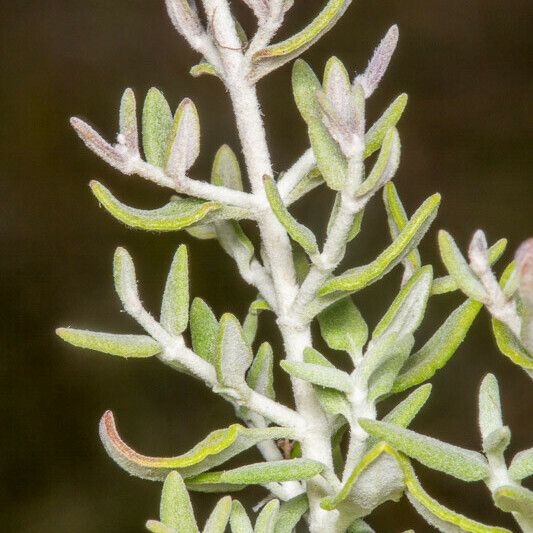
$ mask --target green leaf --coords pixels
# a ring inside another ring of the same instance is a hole
[[[90,184],[91,190],[103,207],[114,217],[128,226],[134,228],[155,231],[176,231],[199,222],[212,212],[221,209],[221,203],[205,201],[193,198],[172,198],[169,203],[159,209],[145,210],[130,207],[122,203],[105,187],[100,183],[93,180]]]
[[[220,77],[218,73],[214,66],[205,60],[201,60],[198,64],[194,65],[189,71],[189,73],[192,77],[197,78],[204,75],[211,75],[216,77]]]
[[[320,118],[320,107],[317,98],[317,92],[322,89],[322,85],[309,64],[300,59],[294,62],[292,73],[292,85],[295,102],[302,117],[307,123],[312,120]]]
[[[226,496],[219,501],[209,517],[202,533],[224,533],[228,524],[232,510],[232,500],[230,496]]]
[[[428,467],[448,474],[464,481],[474,481],[486,479],[490,476],[490,469],[485,458],[479,453],[442,442],[430,437],[425,436],[389,423],[365,419],[359,419],[359,423],[363,429],[376,438],[384,440],[397,449]]]
[[[225,223],[220,223],[216,224],[216,235],[221,246],[228,255],[233,258],[240,268],[248,269],[252,260],[253,260],[255,251],[252,243],[248,237],[244,232],[240,224],[236,221],[231,220]]]
[[[380,148],[387,133],[392,128],[394,128],[400,119],[406,107],[408,98],[406,94],[400,94],[389,106],[382,115],[372,126],[367,132],[365,136],[365,149],[364,156],[368,157]]]
[[[225,313],[221,319],[219,332],[217,342],[216,366],[217,376],[220,384],[232,388],[239,388],[245,385],[245,375],[253,360],[253,356],[251,348],[246,340],[241,326],[237,318],[233,314]]]
[[[197,224],[199,225],[191,226],[185,229],[186,232],[193,237],[200,240],[207,240],[216,239],[217,235],[216,234],[216,230],[213,224]]]
[[[441,368],[448,362],[463,341],[474,320],[482,308],[482,304],[476,301],[468,300],[452,313],[429,340],[424,345],[420,350],[409,358],[395,382],[392,392],[400,392],[428,380]]]
[[[494,491],[493,496],[495,502],[498,507],[504,511],[508,512],[519,513],[529,518],[533,518],[533,492],[524,487],[510,485],[500,487]]]
[[[264,342],[260,347],[247,374],[247,382],[251,389],[269,398],[274,399],[275,397],[275,392],[273,382],[273,353],[272,348],[268,342]]]
[[[377,370],[386,362],[391,358],[398,353],[398,347],[401,343],[399,334],[395,332],[379,337],[373,342],[369,346],[365,354],[359,370],[357,379],[363,384],[366,385],[373,373]]]
[[[198,157],[200,152],[200,125],[198,112],[194,104],[189,98],[185,98],[179,105],[176,111],[166,154],[166,170],[169,175],[178,178],[184,176],[186,171],[190,169]]]
[[[425,384],[416,389],[406,398],[392,409],[383,419],[383,421],[398,426],[406,428],[415,417],[427,401],[431,393],[432,388],[432,384]]]
[[[285,371],[293,377],[324,387],[332,388],[345,393],[350,393],[353,388],[353,381],[347,373],[335,368],[331,368],[320,365],[296,361],[281,360],[280,365]]]
[[[232,510],[230,520],[230,524],[232,533],[253,533],[253,527],[251,522],[244,508],[240,502],[234,499],[232,506]]]
[[[117,293],[125,310],[128,312],[131,307],[135,307],[140,300],[137,284],[135,268],[133,261],[128,251],[120,247],[116,249],[114,256],[113,270],[115,290]]]
[[[163,524],[178,531],[185,533],[199,533],[191,503],[184,481],[177,471],[173,471],[168,474],[163,485],[160,509],[160,519]]]
[[[452,236],[444,230],[440,230],[438,237],[440,252],[442,260],[448,271],[460,289],[468,296],[472,299],[483,302],[486,301],[487,295],[486,291],[482,284],[470,268],[468,263],[460,251]]]
[[[136,100],[133,90],[129,88],[124,91],[121,101],[119,119],[119,130],[124,139],[125,146],[134,153],[137,153],[139,148],[137,119]]]
[[[330,349],[346,351],[355,360],[360,358],[362,349],[365,344],[368,337],[368,327],[364,319],[350,297],[346,297],[333,304],[327,308],[318,315],[318,319],[322,336]]]
[[[216,317],[209,306],[200,298],[195,298],[192,303],[190,313],[190,329],[193,349],[195,353],[207,361],[213,364],[215,360],[217,344],[216,340],[218,336],[219,325]]]
[[[187,249],[185,245],[181,245],[175,254],[167,279],[163,297],[160,320],[163,327],[172,335],[180,335],[186,329],[189,319],[189,283],[188,260]]]
[[[293,36],[279,43],[271,45],[259,51],[254,54],[252,60],[255,66],[254,71],[254,78],[258,79],[273,70],[297,57],[306,50],[323,35],[330,30],[344,13],[350,4],[352,0],[329,0],[325,6],[315,19],[307,26],[302,30]]]
[[[529,370],[533,369],[533,357],[509,328],[502,322],[492,317],[492,328],[499,350],[514,363],[524,368]]]
[[[310,255],[318,254],[318,246],[314,234],[305,226],[297,222],[284,205],[274,180],[268,176],[264,176],[263,181],[267,198],[272,209],[279,221],[285,228],[292,239],[302,246],[303,249]]]
[[[355,522],[348,528],[347,533],[375,533],[375,530],[370,527],[367,523],[362,520],[358,520]]]
[[[253,345],[257,334],[258,324],[258,319],[259,315],[263,309],[260,306],[259,308],[256,299],[250,306],[247,314],[244,321],[243,325],[243,329],[246,338],[249,344]]]
[[[178,533],[175,529],[167,527],[162,523],[158,521],[152,520],[148,520],[146,523],[146,528],[153,533]]]
[[[324,179],[318,168],[315,167],[299,181],[295,187],[286,195],[285,204],[288,206],[292,204],[320,185],[324,184]]]
[[[391,305],[389,309],[373,331],[372,340],[391,333],[412,334],[417,330],[424,316],[432,284],[433,276],[433,271],[431,266],[425,266],[418,270],[403,287]]]
[[[58,328],[55,333],[65,341],[77,347],[84,348],[107,354],[126,358],[130,357],[141,358],[151,357],[161,352],[161,346],[154,340],[150,337],[143,335],[127,335],[95,332],[71,328]]]
[[[440,195],[436,194],[426,200],[416,212],[395,241],[370,264],[349,270],[343,274],[326,282],[319,291],[319,295],[325,295],[337,291],[356,292],[380,279],[406,257],[412,250],[416,248],[435,217],[440,203]]]
[[[504,428],[502,418],[500,396],[498,384],[496,377],[492,374],[487,374],[481,384],[479,395],[479,423],[483,446],[483,450],[487,453],[492,453],[494,452],[503,453],[508,445],[510,440],[510,432],[508,428]]]
[[[143,146],[145,157],[147,162],[155,166],[163,168],[167,159],[167,148],[172,134],[173,122],[172,112],[169,105],[161,92],[155,88],[151,88],[147,94],[144,104],[142,119],[142,128]]]
[[[516,481],[519,481],[533,475],[533,448],[530,448],[517,453],[514,457],[509,468],[509,474],[512,479]]]
[[[308,499],[306,494],[301,494],[281,504],[278,515],[274,531],[274,533],[292,533],[304,514],[308,510],[309,506]]]
[[[274,533],[274,530],[279,512],[280,505],[279,500],[275,499],[267,503],[263,508],[257,517],[255,526],[254,533]]]
[[[197,476],[186,479],[186,484],[189,491],[204,493],[224,493],[241,491],[246,488],[246,484],[237,484],[225,483],[220,480],[221,474],[220,472],[206,472]]]
[[[294,437],[293,429],[277,427],[249,429],[237,424],[232,425],[225,429],[217,430],[211,433],[189,451],[181,455],[169,458],[144,456],[129,447],[121,438],[117,431],[113,415],[109,410],[103,416],[100,422],[100,437],[107,452],[114,461],[125,470],[131,474],[144,479],[153,480],[163,480],[172,469],[178,471],[182,477],[187,479],[207,471],[226,462],[235,456],[265,440]]]
[[[214,159],[211,176],[211,180],[213,184],[227,187],[231,189],[243,191],[243,181],[240,166],[237,157],[231,148],[227,145],[222,145],[217,152]]]

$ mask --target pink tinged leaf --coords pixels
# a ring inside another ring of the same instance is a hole
[[[365,71],[362,75],[357,76],[356,80],[362,85],[367,99],[375,91],[387,69],[398,42],[399,33],[397,25],[393,25],[389,30],[376,49]]]
[[[87,147],[102,159],[115,168],[123,172],[126,172],[126,159],[124,155],[120,153],[117,149],[106,141],[89,125],[77,117],[72,117],[70,122],[77,134]]]
[[[345,123],[352,124],[355,120],[355,103],[349,76],[344,66],[336,57],[333,57],[327,62],[324,79],[324,89],[328,98],[336,112],[342,119]]]
[[[186,37],[193,36],[198,36],[204,33],[202,25],[195,10],[191,6],[188,0],[166,0],[167,11],[172,22],[178,32]]]
[[[488,245],[486,237],[482,230],[477,230],[474,234],[469,246],[468,254],[471,265],[475,273],[480,273],[489,268],[490,268],[490,262],[488,254]]]

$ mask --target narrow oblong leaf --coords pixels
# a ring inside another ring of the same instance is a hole
[[[254,529],[254,533],[274,533],[274,530],[279,512],[280,504],[279,500],[275,499],[267,503],[263,508],[256,519],[256,523]]]
[[[253,527],[251,522],[244,508],[240,502],[234,499],[232,506],[232,510],[230,518],[230,525],[232,533],[253,533]]]
[[[151,88],[148,92],[144,104],[142,118],[142,128],[143,146],[145,157],[147,162],[155,166],[164,168],[167,158],[167,148],[172,134],[173,120],[172,113],[169,105],[162,93],[157,88]]]
[[[359,423],[363,429],[376,438],[384,440],[397,449],[428,467],[448,474],[464,481],[474,481],[486,479],[490,476],[490,469],[485,458],[479,453],[442,442],[430,437],[425,436],[389,423],[366,419],[359,419]]]
[[[224,533],[228,524],[232,510],[232,500],[230,496],[226,496],[219,501],[210,515],[202,532],[203,533]]]
[[[222,145],[217,152],[214,159],[211,176],[212,183],[216,185],[221,185],[236,190],[243,190],[243,181],[240,166],[237,157],[231,148],[227,145]]]
[[[519,481],[533,475],[533,448],[529,448],[529,449],[518,452],[514,457],[509,468],[509,474],[512,479],[516,481]]]
[[[211,212],[221,209],[222,205],[217,202],[205,201],[193,198],[174,198],[167,204],[161,208],[149,210],[136,209],[128,206],[119,201],[107,188],[100,183],[93,180],[90,185],[92,191],[102,206],[114,217],[128,226],[133,228],[154,231],[176,231],[201,221]]]
[[[128,251],[119,246],[114,253],[113,272],[115,289],[120,299],[125,310],[128,312],[139,304],[140,300],[137,283],[134,263]]]
[[[206,472],[186,479],[186,484],[189,491],[204,493],[224,493],[241,491],[246,488],[246,484],[236,484],[226,483],[221,481],[221,472]]]
[[[125,145],[132,153],[138,154],[139,150],[138,128],[137,121],[137,116],[136,101],[134,93],[132,89],[129,88],[124,91],[121,101],[119,119],[119,128],[120,134]]]
[[[533,354],[531,354],[506,324],[492,317],[491,323],[495,339],[500,352],[510,359],[514,363],[528,370],[533,370]]]
[[[189,319],[189,281],[188,258],[187,249],[185,245],[181,245],[175,254],[167,279],[163,297],[160,321],[162,326],[172,335],[180,335],[186,329]]]
[[[364,319],[350,297],[346,297],[333,304],[320,313],[318,316],[321,334],[327,344],[331,349],[347,351],[354,360],[360,358],[362,349],[365,344],[368,337],[368,327]]]
[[[268,342],[264,342],[260,347],[256,355],[248,372],[246,380],[250,388],[263,395],[273,399],[275,398],[275,392],[273,382],[273,363],[274,359],[272,347]]]
[[[306,494],[301,494],[281,504],[278,515],[274,531],[274,533],[292,533],[294,529],[300,521],[302,517],[309,507],[308,499]]]
[[[392,392],[399,392],[428,380],[449,361],[463,341],[472,324],[482,307],[482,303],[468,299],[452,313],[429,340],[423,345],[421,349],[410,357],[395,382]]]
[[[495,490],[493,494],[494,501],[499,508],[507,512],[518,513],[527,517],[533,520],[533,492],[524,487],[512,485],[506,485]]]
[[[146,358],[154,356],[161,352],[161,346],[154,340],[150,337],[143,335],[127,335],[96,332],[71,328],[59,328],[55,331],[59,337],[70,344],[77,347],[84,348],[111,355],[127,358]]]
[[[353,382],[348,374],[335,368],[325,367],[321,365],[307,363],[303,362],[282,360],[280,364],[285,371],[293,377],[324,387],[332,388],[349,394],[353,388]]]
[[[199,533],[189,495],[184,482],[178,472],[174,471],[167,476],[163,485],[160,509],[160,520],[166,526],[178,531],[185,533]]]
[[[305,251],[310,255],[314,255],[318,253],[318,246],[314,234],[306,227],[296,221],[288,211],[283,202],[280,196],[276,185],[273,179],[268,176],[264,176],[263,181],[267,198],[274,213],[280,222],[285,228],[293,240],[300,244]]]
[[[288,428],[257,428],[249,429],[237,424],[224,429],[214,431],[189,451],[181,455],[169,458],[144,456],[129,447],[121,438],[117,431],[112,411],[107,411],[103,416],[100,422],[100,437],[108,454],[118,465],[131,474],[143,479],[154,480],[164,480],[170,471],[177,470],[184,479],[196,476],[224,463],[233,457],[259,443],[266,440],[294,437],[294,431]]]
[[[402,427],[407,427],[426,403],[431,393],[432,388],[432,384],[426,384],[419,387],[415,390],[406,398],[392,409],[383,419],[383,421],[392,424]]]
[[[207,361],[213,364],[215,360],[216,354],[219,325],[215,315],[211,309],[202,299],[197,297],[192,302],[190,313],[190,327],[192,346],[195,353]]]
[[[440,200],[440,195],[436,194],[426,200],[416,212],[394,242],[370,264],[352,269],[326,282],[319,291],[319,295],[324,295],[338,291],[355,292],[380,279],[406,257],[417,246],[436,216]]]
[[[406,94],[400,94],[389,106],[382,115],[372,126],[367,132],[365,136],[365,149],[364,156],[368,157],[380,148],[387,132],[397,124],[401,117],[406,107],[408,98]]]
[[[479,406],[479,425],[485,451],[490,451],[486,449],[486,443],[489,436],[504,427],[503,426],[499,387],[496,377],[492,374],[487,374],[480,385],[478,408]]]
[[[178,533],[176,530],[165,525],[161,522],[153,520],[148,520],[146,523],[146,529],[153,533]]]

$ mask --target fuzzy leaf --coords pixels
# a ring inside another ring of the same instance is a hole
[[[476,452],[445,443],[433,438],[418,434],[410,430],[399,427],[389,423],[365,419],[359,419],[359,423],[363,429],[376,438],[387,441],[392,446],[428,467],[448,474],[464,481],[474,481],[486,479],[490,476],[490,469],[486,460],[482,455]]]
[[[114,217],[128,226],[134,228],[155,231],[176,231],[201,221],[209,213],[221,209],[222,203],[206,201],[193,198],[187,198],[183,199],[174,197],[170,202],[161,208],[150,210],[143,210],[130,207],[122,203],[105,187],[100,183],[93,180],[90,184],[91,190],[103,207]]]
[[[243,191],[243,184],[241,170],[237,157],[231,148],[227,145],[222,145],[217,152],[214,159],[211,176],[211,180],[213,184],[230,188],[236,190]]]
[[[295,220],[293,216],[289,213],[280,196],[276,185],[273,179],[268,176],[264,176],[263,180],[265,188],[266,195],[272,209],[279,221],[285,228],[293,240],[300,244],[305,251],[310,255],[314,255],[318,253],[318,246],[314,234],[306,227]]]
[[[168,275],[164,292],[160,318],[161,324],[171,335],[180,335],[186,329],[189,319],[189,283],[188,260],[187,249],[185,245],[181,245],[178,249],[175,255]]]
[[[260,347],[247,374],[247,382],[250,388],[263,395],[273,399],[275,398],[275,392],[273,382],[273,353],[271,345],[267,342],[264,342]]]
[[[150,532],[155,533],[178,533],[175,529],[167,527],[162,523],[158,521],[152,520],[148,520],[146,523],[146,527]]]
[[[136,99],[133,90],[129,88],[124,91],[121,101],[119,119],[119,129],[124,141],[125,146],[133,153],[137,154],[139,150],[138,128],[137,121]]]
[[[192,77],[197,78],[205,75],[209,75],[217,77],[220,77],[215,67],[206,60],[201,60],[198,64],[194,65],[189,71],[189,73]]]
[[[364,209],[361,209],[355,214],[352,225],[348,233],[346,242],[348,243],[352,241],[360,232],[364,215]],[[331,232],[339,211],[340,204],[341,198],[340,193],[337,193],[333,207],[328,222],[327,231],[328,237]]]
[[[189,491],[204,493],[224,493],[241,491],[246,488],[246,484],[237,484],[225,483],[221,481],[221,472],[206,472],[186,479],[186,484]]]
[[[466,260],[460,251],[452,236],[448,232],[441,230],[438,237],[441,257],[444,264],[458,286],[467,296],[477,301],[483,302],[487,299],[487,294],[485,289],[479,280],[472,271]]]
[[[380,279],[399,263],[417,246],[435,217],[440,203],[440,195],[436,194],[426,200],[416,212],[395,241],[370,264],[349,270],[325,283],[319,291],[319,295],[323,295],[338,291],[355,292]]]
[[[392,409],[383,419],[382,421],[402,427],[407,427],[426,403],[431,393],[432,388],[432,384],[425,384],[416,389],[406,398]]]
[[[350,4],[352,0],[329,0],[325,6],[315,19],[307,26],[302,30],[293,36],[279,43],[271,45],[257,52],[253,55],[252,60],[255,66],[254,73],[254,78],[257,79],[297,57],[306,50],[323,35],[330,30],[344,13]]]
[[[145,157],[147,162],[155,166],[164,168],[167,158],[167,148],[171,138],[173,123],[172,113],[169,105],[162,93],[157,88],[151,88],[147,94],[144,104],[142,119],[142,128],[143,146]]]
[[[304,196],[308,193],[324,183],[324,179],[318,168],[314,168],[300,180],[296,186],[289,192],[285,198],[285,204],[289,206]]]
[[[251,522],[244,508],[240,502],[234,499],[232,506],[232,510],[230,518],[230,524],[232,533],[253,533],[253,527]]]
[[[351,83],[349,75],[343,63],[336,57],[331,57],[327,62],[325,66],[323,84],[324,92],[337,115],[345,122],[350,123],[355,119],[354,115],[355,109]]]
[[[249,429],[237,424],[232,425],[225,429],[217,430],[211,433],[204,439],[190,450],[182,455],[168,458],[143,456],[132,449],[122,440],[117,431],[113,415],[109,410],[103,416],[100,422],[100,437],[108,454],[120,466],[131,474],[144,479],[155,480],[163,480],[172,469],[178,471],[182,477],[187,479],[202,473],[224,463],[235,456],[265,440],[294,437],[293,430],[286,428],[265,428]]]
[[[514,457],[509,468],[509,474],[512,479],[516,481],[519,481],[533,475],[533,448],[530,448],[517,453]]]
[[[320,326],[321,334],[330,349],[346,351],[354,359],[358,359],[361,355],[361,351],[368,337],[368,327],[361,314],[349,296],[331,305],[318,315],[318,319]]]
[[[120,247],[116,249],[114,256],[113,271],[115,289],[121,301],[124,308],[127,312],[138,305],[140,301],[137,284],[135,268],[133,261],[128,251]]]
[[[499,350],[514,363],[524,368],[529,370],[533,369],[533,357],[509,328],[502,322],[492,317],[492,328]]]
[[[473,300],[468,300],[451,314],[430,339],[424,345],[421,349],[410,357],[395,382],[392,392],[400,392],[430,379],[438,369],[442,368],[450,359],[463,341],[474,320],[482,308],[482,304]]]
[[[217,342],[216,369],[219,382],[224,386],[232,388],[239,388],[245,385],[245,375],[253,360],[253,355],[251,349],[244,336],[244,333],[238,319],[233,315],[227,313],[222,316],[220,323],[220,327]]]
[[[350,377],[347,373],[335,368],[331,368],[320,365],[301,362],[284,360],[279,363],[285,371],[293,377],[324,387],[332,388],[345,393],[350,393],[353,388],[353,383]]]
[[[190,313],[190,327],[193,350],[198,355],[207,361],[213,364],[215,360],[217,347],[216,340],[218,336],[219,324],[214,314],[209,306],[200,298],[195,298],[192,303]]]
[[[375,530],[368,525],[367,523],[362,520],[358,520],[355,522],[348,528],[347,533],[375,533]]]
[[[77,347],[84,348],[107,354],[126,358],[130,357],[139,358],[144,358],[151,357],[161,352],[161,346],[154,340],[150,337],[143,335],[126,335],[95,332],[71,328],[59,328],[55,331],[59,337],[65,341]]]
[[[306,494],[301,494],[281,504],[278,515],[274,531],[274,533],[292,533],[297,524],[298,524],[302,517],[309,507],[308,499]]]
[[[487,374],[481,384],[479,395],[479,425],[482,438],[484,451],[488,453],[496,450],[494,445],[499,443],[494,440],[495,432],[501,432],[503,425],[501,408],[500,395],[497,379],[493,374]],[[498,450],[503,452],[505,448]],[[500,438],[495,440],[500,441]]]
[[[500,487],[494,491],[493,496],[495,502],[498,507],[504,511],[508,512],[519,513],[533,520],[533,492],[524,487],[509,485]]]
[[[162,523],[166,526],[178,531],[185,533],[199,533],[191,502],[184,481],[177,471],[173,471],[168,474],[163,485],[160,509],[160,518]]]
[[[216,234],[220,244],[226,253],[235,260],[239,268],[248,269],[252,260],[253,260],[255,251],[252,243],[238,222],[233,220],[225,223],[220,223],[216,224]]]
[[[228,524],[232,510],[232,501],[231,497],[227,496],[219,500],[219,501],[209,517],[202,533],[224,533]]]
[[[275,499],[267,503],[263,508],[257,517],[255,526],[254,533],[274,533],[274,530],[279,512],[280,505],[279,500]]]
[[[367,132],[365,136],[365,149],[364,156],[368,157],[380,148],[387,133],[392,128],[394,128],[400,119],[406,107],[408,98],[406,94],[400,94],[389,106],[382,115],[372,126]]]

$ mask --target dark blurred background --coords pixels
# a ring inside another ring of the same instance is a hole
[[[78,350],[61,343],[54,335],[54,327],[68,325],[121,332],[139,331],[121,311],[112,287],[111,260],[116,245],[126,246],[136,261],[143,296],[148,307],[157,312],[168,266],[178,242],[190,245],[193,294],[204,297],[218,313],[232,311],[242,317],[254,293],[236,278],[232,265],[215,243],[195,241],[184,233],[155,235],[128,230],[99,209],[87,186],[89,178],[99,177],[123,199],[143,208],[162,205],[169,193],[137,178],[119,176],[89,153],[71,131],[67,119],[75,114],[86,118],[110,139],[116,133],[118,102],[124,87],[133,86],[140,100],[152,84],[162,89],[174,107],[183,96],[192,96],[199,108],[203,129],[202,156],[193,173],[198,179],[207,176],[215,150],[225,141],[238,148],[227,97],[216,79],[193,79],[186,73],[196,59],[173,29],[160,0],[20,0],[1,3],[0,57],[1,241],[0,473],[2,532],[36,532],[119,533],[143,531],[144,520],[157,516],[160,485],[129,477],[107,458],[97,438],[97,421],[105,409],[114,409],[122,435],[143,453],[179,454],[212,430],[235,421],[231,409],[196,382],[161,365],[157,360],[126,361]],[[446,227],[464,248],[475,228],[484,227],[491,241],[506,235],[511,245],[499,268],[510,259],[519,242],[533,233],[533,182],[528,167],[532,137],[531,93],[532,11],[529,0],[372,0],[356,0],[343,20],[304,57],[319,71],[333,52],[353,70],[362,69],[375,45],[393,22],[400,24],[400,45],[385,81],[369,105],[374,119],[393,97],[405,90],[411,98],[401,125],[403,159],[396,183],[410,213],[435,190],[444,194],[440,215],[422,246],[423,257],[443,273],[436,251],[436,230]],[[496,350],[485,313],[480,314],[468,338],[447,367],[435,376],[433,396],[412,427],[473,450],[480,447],[476,426],[476,393],[485,372],[496,372],[500,380],[506,420],[514,432],[509,456],[531,444],[531,382]],[[307,147],[306,134],[290,94],[290,67],[285,67],[259,84],[276,170],[282,171]],[[419,476],[433,495],[471,517],[517,529],[510,518],[496,511],[483,484],[465,484],[418,467]],[[351,248],[346,264],[360,264],[374,256],[389,242],[380,197],[368,208],[363,232]],[[368,521],[380,532],[431,531],[404,500],[399,504],[389,504]],[[398,271],[355,298],[373,326],[391,301],[399,279]],[[332,197],[322,189],[297,205],[296,215],[321,233]],[[433,298],[419,340],[426,339],[462,297],[456,294]],[[323,0],[298,0],[288,19],[287,32],[296,30],[325,4]],[[280,346],[270,317],[263,317],[260,335]],[[194,497],[202,521],[215,500],[209,496]],[[245,27],[252,21],[242,4],[234,0]],[[244,501],[250,505],[263,495],[262,491],[249,492]],[[288,399],[287,382],[279,375],[281,395]]]

